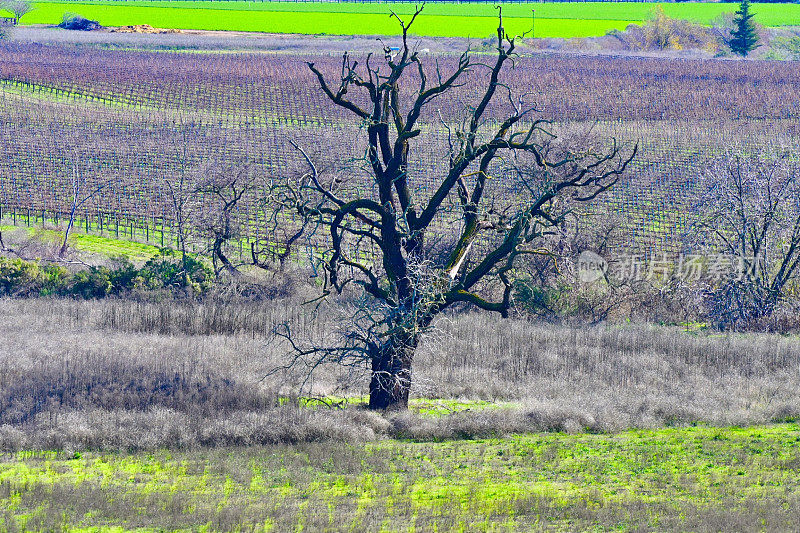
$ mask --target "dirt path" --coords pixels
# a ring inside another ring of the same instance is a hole
[[[124,32],[107,30],[87,32],[63,30],[55,27],[39,26],[16,27],[10,37],[11,41],[47,44],[68,44],[150,49],[219,50],[242,50],[305,53],[340,53],[348,50],[358,52],[380,50],[381,44],[375,36],[345,36],[278,34],[220,31],[183,30],[179,33],[138,32]],[[417,49],[426,49],[432,52],[461,52],[470,41],[474,48],[484,45],[480,41],[457,38],[414,38]],[[400,37],[383,37],[383,42],[388,46],[397,46]]]

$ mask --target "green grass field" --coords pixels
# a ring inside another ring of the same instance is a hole
[[[181,452],[105,453],[34,452],[0,455],[0,530],[144,531],[494,531],[551,529],[556,531],[655,530],[796,530],[800,487],[800,426],[790,423],[742,429],[698,427],[626,432],[614,435],[537,434],[489,440],[430,442],[388,441],[364,444],[333,443]]]
[[[109,258],[120,257],[125,257],[132,261],[143,262],[159,254],[160,248],[153,245],[91,234],[81,233],[81,228],[76,228],[70,237],[70,246],[78,251]],[[0,232],[12,233],[18,231],[27,233],[29,237],[35,237],[41,242],[55,244],[62,242],[63,232],[45,229],[0,224]]]
[[[360,4],[356,3],[271,2],[145,1],[111,1],[92,2],[35,2],[36,9],[21,19],[24,24],[58,24],[65,12],[74,12],[108,26],[149,24],[155,27],[181,29],[254,31],[262,32],[345,35],[392,35],[398,33],[398,23],[387,16],[391,9],[403,15],[413,11],[413,4],[405,3]],[[504,6],[504,25],[509,32],[519,34],[531,30],[531,8],[536,10],[535,37],[585,37],[602,35],[612,29],[624,29],[628,24],[647,20],[656,4],[646,3],[614,3],[586,2],[582,3],[553,3],[513,4]],[[496,10],[492,4],[441,4],[426,5],[425,15],[415,23],[414,34],[427,36],[484,38],[492,35],[496,24]],[[669,3],[662,6],[668,15],[707,24],[721,13],[736,11],[736,4],[698,3]],[[800,4],[761,4],[755,6],[756,20],[765,26],[800,25]]]

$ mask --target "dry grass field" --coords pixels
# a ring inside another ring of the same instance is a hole
[[[461,437],[481,437],[531,431],[612,432],[628,429],[698,424],[748,425],[793,419],[800,414],[800,340],[774,335],[688,333],[678,328],[627,325],[581,328],[493,318],[476,314],[442,319],[438,334],[429,337],[416,359],[413,410],[409,413],[381,416],[358,406],[366,390],[366,372],[356,368],[318,367],[309,381],[304,367],[269,374],[287,361],[287,348],[270,337],[273,326],[288,321],[309,337],[323,334],[337,315],[311,323],[292,300],[269,303],[144,303],[121,300],[87,301],[41,300],[2,300],[3,338],[0,355],[0,444],[5,451],[26,449],[123,450],[264,444],[327,440],[357,442],[393,437],[433,440]]]

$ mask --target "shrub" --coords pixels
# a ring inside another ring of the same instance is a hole
[[[66,284],[70,276],[70,272],[66,269],[60,266],[52,265],[45,265],[41,267],[42,281],[43,282],[38,292],[39,296],[47,296],[59,293]]]
[[[795,36],[793,37],[777,37],[770,42],[770,45],[773,50],[781,52],[786,55],[787,58],[795,60],[800,59],[800,36]]]
[[[59,25],[60,28],[71,30],[88,31],[98,30],[102,28],[98,21],[90,20],[85,18],[80,15],[72,13],[65,13],[63,16],[62,21]]]
[[[71,286],[69,287],[68,294],[81,297],[85,299],[101,298],[110,294],[112,290],[112,285],[110,281],[110,272],[108,268],[102,267],[91,267],[90,269],[78,272],[73,275]]]
[[[176,257],[175,253],[168,249],[162,249],[160,254],[150,259],[138,273],[138,281],[143,288],[152,289],[160,289],[164,288],[173,289],[188,287],[199,293],[204,292],[213,284],[213,272],[201,261],[188,256],[184,259]]]
[[[125,257],[112,258],[112,267],[109,271],[109,281],[112,287],[112,292],[117,293],[125,289],[133,287],[139,274],[139,270]]]
[[[17,259],[0,258],[0,294],[12,296],[21,295],[27,295],[34,286],[38,285],[40,276],[40,272],[37,264],[27,262]]]
[[[710,28],[686,20],[670,18],[660,6],[653,10],[653,16],[641,26],[634,24],[629,25],[624,32],[610,32],[628,48],[635,50],[668,50],[701,49],[713,53],[718,52],[720,47],[719,39]]]
[[[182,261],[166,251],[148,261],[141,269],[137,269],[131,262],[123,258],[114,259],[111,267],[97,266],[71,273],[63,267],[55,265],[44,265],[37,262],[0,257],[0,296],[21,297],[46,296],[71,296],[87,299],[95,299],[113,295],[120,295],[136,289],[153,290],[165,289],[174,294],[188,288],[195,294],[206,293],[212,286],[214,278],[210,269],[198,259],[186,258],[187,274],[183,272]]]
[[[0,296],[7,296],[20,297],[52,294],[58,291],[64,284],[69,275],[68,271],[62,267],[54,266],[41,266],[37,263],[16,259],[0,257]]]

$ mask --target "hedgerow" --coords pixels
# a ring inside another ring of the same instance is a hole
[[[125,258],[115,258],[111,266],[93,266],[73,272],[63,266],[14,258],[0,257],[0,297],[58,296],[94,299],[127,294],[133,291],[146,291],[165,290],[172,293],[201,294],[209,290],[213,283],[213,272],[201,261],[191,258],[186,258],[185,268],[183,261],[170,251],[165,250],[138,268]]]

